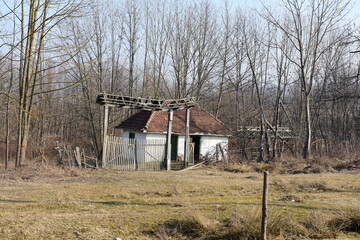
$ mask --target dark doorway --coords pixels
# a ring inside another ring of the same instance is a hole
[[[171,160],[177,160],[178,150],[178,135],[172,135],[171,138]]]
[[[194,143],[194,162],[197,163],[198,163],[200,159],[199,160],[200,156],[200,142],[201,136],[190,136],[191,142]]]

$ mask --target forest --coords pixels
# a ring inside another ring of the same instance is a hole
[[[256,140],[259,147],[259,161],[275,161],[279,156],[275,150],[280,143],[280,138],[267,139],[268,128],[275,133],[282,127],[288,127],[296,137],[289,149],[296,157],[307,159],[322,156],[331,158],[357,156],[359,147],[360,131],[360,35],[358,19],[354,18],[353,2],[345,0],[283,0],[273,7],[264,0],[260,8],[252,9],[243,7],[241,1],[236,6],[233,2],[202,0],[190,1],[168,0],[16,0],[0,2],[0,137],[0,154],[6,168],[23,165],[37,159],[47,160],[46,150],[60,144],[80,145],[90,149],[90,144],[96,156],[101,156],[103,108],[95,102],[99,93],[109,93],[126,96],[160,99],[194,98],[196,102],[230,127],[236,133],[248,126],[260,127],[260,137]],[[124,109],[110,109],[110,130],[132,112]]]

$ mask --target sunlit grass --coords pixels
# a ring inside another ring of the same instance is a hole
[[[51,168],[50,170],[42,169],[40,173],[28,172],[13,173],[10,177],[4,175],[0,182],[0,239],[110,239],[117,237],[124,239],[172,239],[191,239],[197,236],[212,239],[240,234],[237,230],[249,231],[244,226],[258,222],[262,191],[262,174],[244,171],[245,173],[219,171],[214,168],[182,172],[122,172],[107,170],[90,170],[64,169]],[[359,174],[338,174],[269,175],[269,220],[273,219],[272,234],[293,234],[286,232],[293,228],[304,234],[314,230],[304,230],[304,226],[311,226],[312,222],[305,224],[300,223],[314,214],[327,216],[317,220],[325,225],[335,212],[345,216],[344,209],[360,207],[360,193]],[[358,236],[354,233],[344,233],[336,232],[337,228],[329,230],[324,226],[319,234],[312,237],[328,237],[333,235]],[[197,223],[200,229],[192,229],[189,235],[176,228],[186,223]],[[280,226],[291,217],[295,222],[283,229]],[[343,216],[337,223],[346,223],[347,219]]]

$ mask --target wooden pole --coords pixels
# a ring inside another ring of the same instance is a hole
[[[138,148],[137,144],[137,140],[136,139],[132,139],[134,140],[134,150],[135,164],[135,170],[138,170],[138,151],[137,147]]]
[[[109,110],[109,106],[105,104],[104,109],[104,115],[103,132],[103,140],[102,157],[102,168],[105,168],[106,166],[106,162],[107,144],[107,138],[108,126]]]
[[[172,127],[173,113],[173,109],[169,109],[168,120],[167,136],[166,157],[166,164],[168,172],[170,169],[171,171],[171,135]]]
[[[184,168],[187,168],[188,162],[189,143],[189,133],[190,117],[190,110],[188,107],[186,110],[186,132],[185,136],[184,151]]]
[[[266,240],[266,235],[267,217],[267,198],[268,184],[268,180],[267,175],[268,177],[268,172],[264,170],[263,190],[262,208],[262,217],[261,234],[261,240]]]

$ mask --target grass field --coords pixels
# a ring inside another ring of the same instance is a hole
[[[262,175],[258,173],[232,173],[210,168],[181,172],[177,171],[145,172],[122,172],[106,170],[84,170],[43,167],[39,170],[19,170],[1,173],[0,182],[0,239],[112,239],[117,236],[123,240],[134,239],[258,239],[260,228],[261,201],[262,191]],[[326,174],[269,175],[269,239],[307,239],[311,238],[332,239],[360,239],[359,229],[360,217],[360,173],[336,173]]]

